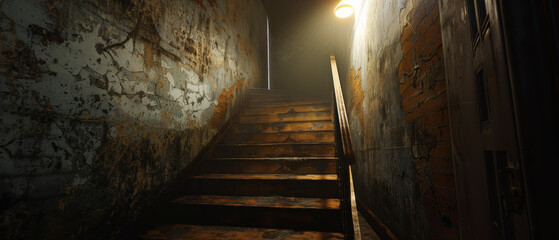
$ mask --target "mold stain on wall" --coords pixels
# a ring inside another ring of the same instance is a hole
[[[33,0],[27,1],[5,0],[0,2],[0,104],[3,110],[0,114],[0,125],[3,135],[0,139],[1,217],[0,239],[34,238],[103,239],[117,236],[122,227],[131,222],[181,170],[185,168],[228,118],[240,107],[247,89],[262,84],[260,73],[265,71],[265,55],[266,15],[259,0],[236,1],[120,0]],[[235,5],[235,16],[230,16],[230,5]],[[244,50],[231,47],[242,45]]]

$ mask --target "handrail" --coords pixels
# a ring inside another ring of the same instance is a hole
[[[353,164],[355,160],[355,156],[353,150],[351,137],[350,132],[350,128],[344,101],[343,94],[340,82],[338,70],[335,58],[334,56],[330,56],[332,71],[334,88],[335,98],[336,105],[338,113],[338,119],[340,126],[341,139],[342,143],[343,157],[347,160],[349,164]]]
[[[350,128],[342,92],[336,61],[334,56],[330,56],[332,71],[334,90],[334,96],[335,104],[333,104],[334,111],[334,121],[336,137],[336,141],[342,145],[338,145],[337,152],[340,158],[338,162],[338,171],[342,188],[341,193],[341,201],[340,205],[342,212],[342,220],[345,238],[346,239],[350,239],[361,240],[359,225],[355,200],[351,170],[350,165],[355,162],[355,155],[354,153],[351,139]]]

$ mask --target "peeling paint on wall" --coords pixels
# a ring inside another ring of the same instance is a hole
[[[260,75],[266,70],[266,13],[258,0],[216,1],[139,0],[131,1],[109,0],[31,0],[27,1],[5,0],[0,2],[0,104],[3,110],[0,114],[0,127],[4,136],[0,139],[1,230],[0,239],[34,238],[75,239],[105,239],[117,236],[122,227],[133,220],[181,170],[185,168],[222,125],[240,106],[249,87],[263,86],[266,82]],[[234,5],[234,16],[230,15],[230,5]]]

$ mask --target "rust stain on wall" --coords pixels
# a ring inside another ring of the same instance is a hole
[[[241,14],[238,7],[239,5],[239,3],[234,1],[225,1],[226,7],[227,16],[229,17],[228,22],[230,24],[234,24],[238,22]],[[248,5],[248,4],[244,6],[250,7]]]
[[[159,61],[158,62],[159,56],[159,51],[157,51],[157,46],[154,46],[154,44],[148,42],[144,42],[144,54],[143,59],[144,61],[144,65],[147,69],[151,69],[155,67],[160,67],[161,65]]]
[[[200,40],[196,38],[194,38],[193,34],[188,32],[186,28],[181,27],[178,29],[173,30],[174,40],[176,41],[172,45],[181,50],[189,61],[186,61],[185,66],[196,71],[201,77],[200,81],[204,81],[203,76],[207,73],[211,71],[212,63],[212,53],[211,49],[213,44],[217,44],[207,39]],[[205,28],[209,28],[211,23],[208,18],[206,21],[201,21]]]
[[[216,0],[207,0],[207,1],[211,6],[215,8],[218,7],[218,4]]]
[[[201,8],[205,10],[203,11],[207,11],[207,8],[203,2],[203,0],[196,0],[196,1]]]
[[[351,98],[352,104],[352,110],[356,111],[359,116],[359,118],[361,129],[364,129],[364,120],[363,107],[364,93],[362,88],[361,79],[361,69],[358,69],[356,74],[355,69],[352,68],[350,71],[350,81],[352,92],[352,100]]]
[[[239,80],[238,80],[236,84],[229,88],[227,92],[225,88],[223,88],[223,89],[218,100],[218,105],[214,108],[214,112],[210,122],[213,127],[218,127],[222,119],[225,115],[227,111],[229,103],[234,97],[233,93],[235,89],[239,88],[239,87],[243,86],[245,79],[243,78]]]
[[[246,38],[243,36],[239,34],[236,36],[238,36],[240,44],[240,47],[243,58],[246,57],[250,57],[253,55],[252,48],[252,42],[250,38]]]
[[[137,0],[133,1],[111,0],[98,0],[100,6],[106,7],[115,10],[118,14],[123,14],[133,19],[135,23],[146,22],[156,22],[161,17],[163,13],[163,9],[165,4],[160,0]],[[59,0],[50,0],[53,1],[61,1]]]

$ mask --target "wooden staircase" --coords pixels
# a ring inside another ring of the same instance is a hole
[[[179,189],[173,192],[174,196],[160,206],[150,218],[147,230],[135,237],[142,239],[344,239],[340,204],[341,192],[337,169],[338,160],[336,153],[335,137],[331,102],[291,97],[279,91],[252,89],[250,93],[250,100],[247,106],[211,152],[210,157],[196,166],[192,175],[181,181]]]

